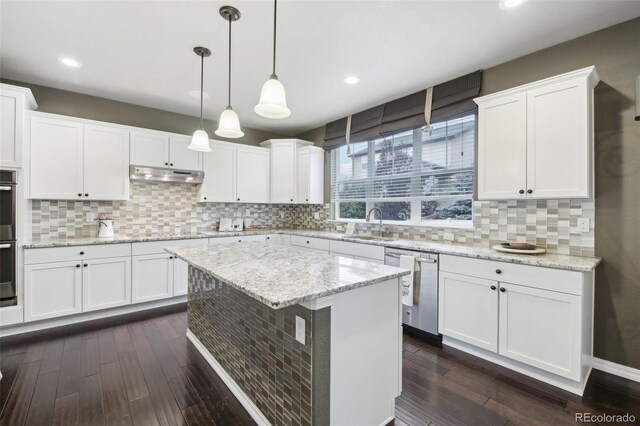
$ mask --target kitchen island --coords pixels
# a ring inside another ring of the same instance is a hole
[[[221,377],[258,424],[345,425],[384,425],[394,418],[395,398],[401,391],[402,334],[401,327],[400,279],[410,271],[365,261],[287,246],[248,243],[171,248],[165,250],[189,263],[188,337]]]

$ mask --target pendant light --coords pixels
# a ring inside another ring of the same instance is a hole
[[[254,111],[259,115],[267,118],[278,119],[289,117],[291,112],[286,103],[286,96],[284,87],[276,75],[276,35],[277,13],[277,0],[274,0],[273,56],[273,71],[271,76],[263,86],[260,97],[259,103],[254,107]]]
[[[228,69],[229,74],[228,79],[228,104],[225,110],[221,113],[218,128],[214,133],[218,136],[228,138],[239,138],[245,136],[241,129],[238,116],[232,108],[231,105],[231,23],[240,19],[240,14],[239,10],[231,6],[224,6],[220,8],[219,12],[222,17],[229,22],[229,49],[228,54],[229,58]]]
[[[201,73],[200,104],[200,128],[194,132],[191,142],[187,149],[202,152],[211,152],[208,135],[204,129],[203,124],[203,76],[204,58],[211,56],[211,51],[205,47],[198,46],[193,49],[196,54],[201,57]]]

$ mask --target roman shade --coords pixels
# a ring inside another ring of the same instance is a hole
[[[372,139],[394,133],[417,128],[426,125],[425,114],[425,102],[427,94],[426,89],[373,108],[352,115],[351,142],[357,142]],[[435,123],[474,110],[476,106],[472,99],[480,93],[482,70],[472,73],[438,85],[434,86],[432,90],[431,123]],[[346,137],[347,117],[328,123],[325,127],[325,139],[324,150],[330,150],[346,144]]]

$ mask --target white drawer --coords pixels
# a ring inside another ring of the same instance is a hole
[[[384,261],[384,247],[372,245],[340,241],[332,241],[329,242],[330,251],[331,253],[351,255],[360,258],[366,258]]]
[[[292,245],[314,249],[319,250],[329,251],[329,240],[318,238],[313,238],[294,235],[291,235],[291,240],[290,244]]]
[[[89,259],[118,257],[131,255],[131,243],[124,243],[122,244],[104,244],[76,246],[25,249],[25,264],[34,264],[51,262],[70,261],[76,261],[79,259]]]
[[[201,246],[208,244],[208,238],[196,238],[198,239],[175,240],[169,240],[145,242],[132,243],[132,255],[140,255],[159,254],[166,253],[164,249],[168,247]]]
[[[215,237],[209,238],[209,244],[214,245],[223,244],[227,244],[235,242],[247,242],[251,241],[258,242],[262,242],[266,241],[266,235],[249,235],[247,236],[241,236]]]
[[[440,255],[440,271],[448,272],[497,281],[576,295],[581,295],[584,275],[579,272],[524,265],[488,260],[468,258],[459,256]]]

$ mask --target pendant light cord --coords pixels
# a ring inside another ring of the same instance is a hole
[[[231,106],[231,50],[232,46],[231,41],[231,28],[232,20],[230,15],[229,18],[229,50],[228,54],[229,58],[228,69],[228,78],[229,82],[228,87],[228,108],[232,107]]]
[[[276,70],[276,36],[277,14],[277,0],[274,0],[274,17],[273,38],[273,68],[272,77],[276,77],[277,79]]]
[[[201,124],[200,128],[204,131],[203,122],[203,77],[204,57],[204,53],[200,53],[201,59],[201,81],[200,106]]]

